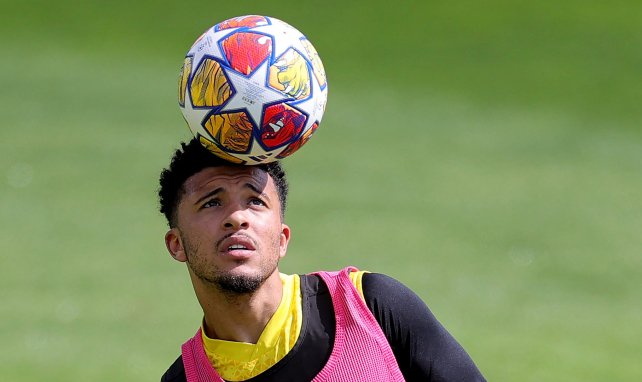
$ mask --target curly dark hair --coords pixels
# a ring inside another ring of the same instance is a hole
[[[183,185],[188,178],[206,168],[222,166],[242,166],[221,159],[202,146],[198,140],[192,139],[187,143],[181,142],[181,147],[175,151],[168,168],[163,169],[160,175],[160,187],[158,192],[160,207],[160,212],[164,214],[171,229],[177,226],[176,210],[185,191]],[[285,171],[278,161],[265,164],[256,165],[269,174],[275,183],[281,207],[280,211],[282,219],[285,215],[288,187]]]

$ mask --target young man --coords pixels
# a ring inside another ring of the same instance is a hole
[[[306,275],[284,275],[278,271],[279,260],[285,256],[291,233],[284,221],[288,187],[284,171],[278,163],[255,166],[241,166],[228,163],[208,152],[195,139],[176,151],[169,167],[161,173],[159,194],[162,213],[166,216],[170,228],[165,237],[167,249],[174,259],[185,263],[204,316],[196,335],[182,346],[182,354],[162,377],[161,381],[422,381],[481,381],[485,380],[466,352],[439,323],[419,297],[396,280],[381,274],[360,272],[351,267],[338,272],[322,272]]]

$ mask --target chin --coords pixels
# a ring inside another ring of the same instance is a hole
[[[263,284],[267,278],[261,275],[256,274],[232,273],[226,273],[228,274],[219,275],[214,281],[217,286],[223,291],[235,294],[247,294],[252,293],[259,289]]]

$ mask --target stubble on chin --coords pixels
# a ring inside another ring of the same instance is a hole
[[[220,291],[226,294],[233,295],[241,295],[254,293],[262,285],[266,278],[259,275],[245,275],[221,274],[216,276],[213,280],[208,280],[217,286]]]
[[[228,297],[238,297],[256,292],[278,267],[278,260],[273,264],[263,264],[261,271],[255,274],[235,274],[231,272],[226,272],[221,270],[216,266],[207,264],[204,256],[198,256],[200,245],[194,245],[184,237],[183,239],[187,260],[187,264],[193,274],[206,285],[210,285],[214,287],[220,292]]]

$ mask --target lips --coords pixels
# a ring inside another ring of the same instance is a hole
[[[220,253],[236,256],[246,256],[251,254],[256,248],[255,244],[253,239],[247,236],[243,235],[232,235],[226,237],[219,241],[217,247]]]

